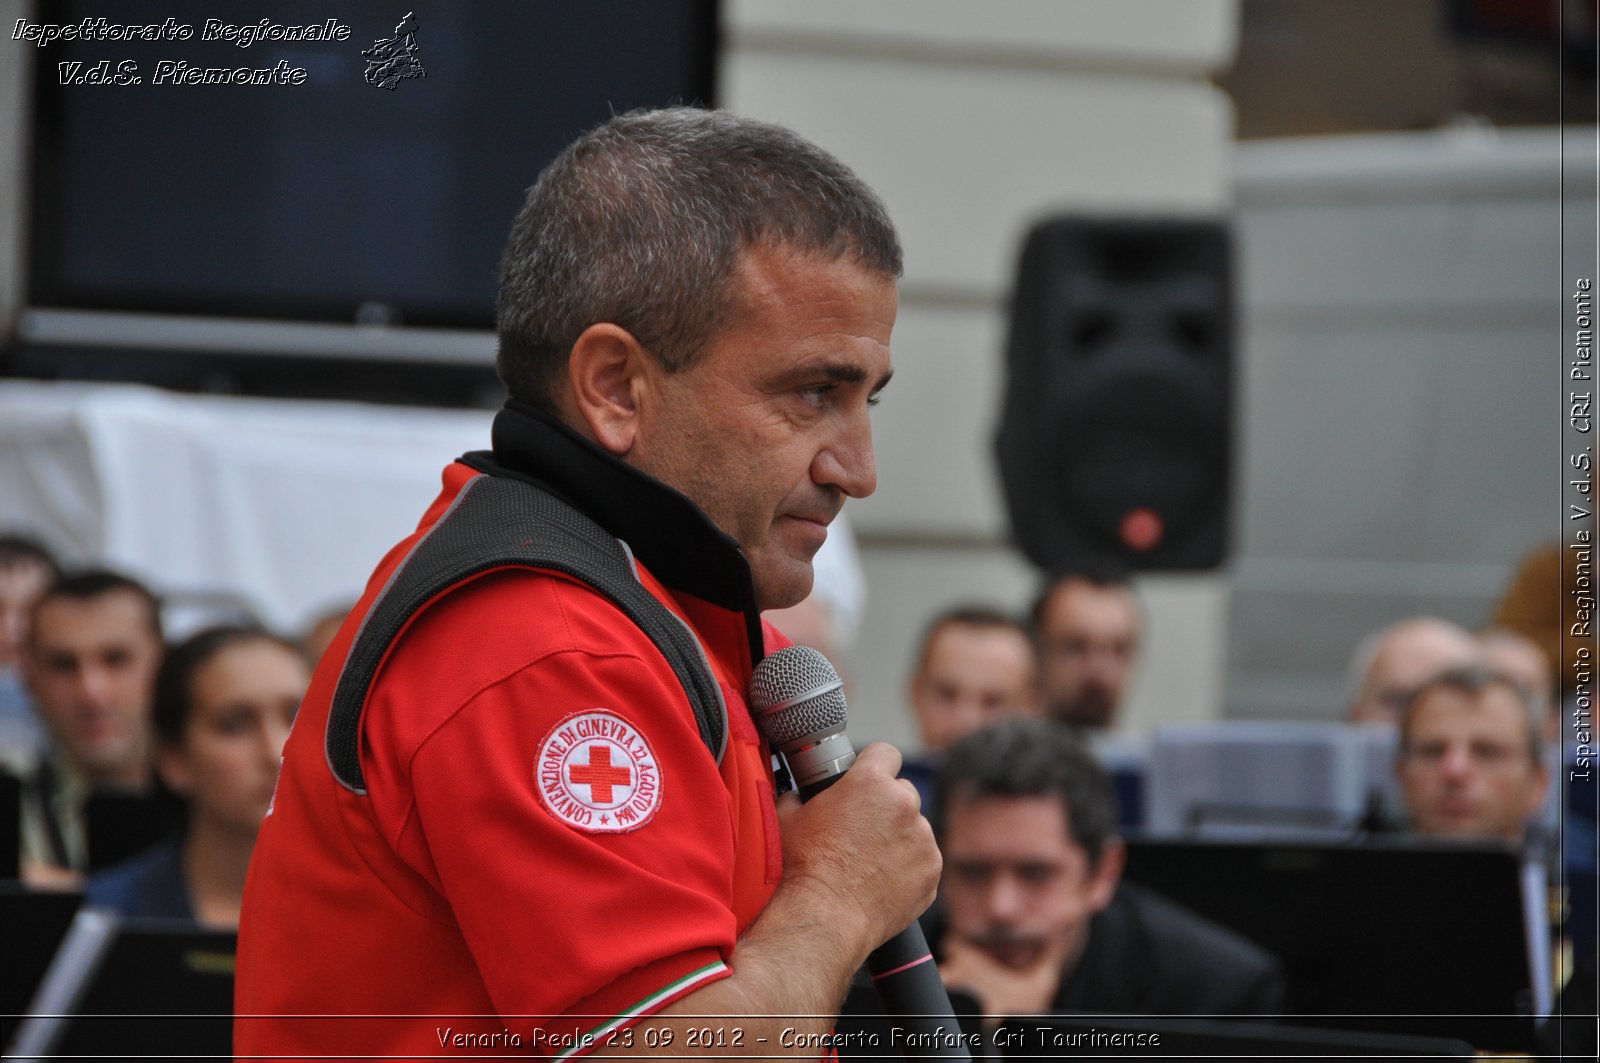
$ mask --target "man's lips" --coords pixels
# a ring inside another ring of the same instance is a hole
[[[802,511],[792,511],[784,513],[783,517],[798,524],[820,539],[826,538],[829,527],[842,509],[842,505]]]
[[[1476,802],[1460,799],[1445,799],[1435,806],[1436,810],[1440,815],[1452,819],[1462,819],[1476,815],[1478,810]]]
[[[73,728],[79,736],[87,740],[95,740],[112,733],[117,729],[117,721],[111,713],[96,712],[81,712],[73,719]]]
[[[790,534],[798,541],[796,545],[810,551],[820,550],[828,536],[828,528],[826,523],[817,519],[789,514],[784,517],[795,529]]]

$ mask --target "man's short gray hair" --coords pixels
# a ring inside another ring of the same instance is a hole
[[[868,270],[897,278],[903,266],[899,241],[881,199],[836,158],[788,129],[723,112],[683,107],[620,114],[580,137],[542,171],[514,222],[503,261],[498,309],[499,351],[496,365],[513,398],[554,409],[555,383],[579,334],[595,323],[610,322],[630,332],[670,372],[689,365],[705,342],[729,321],[735,294],[731,282],[742,250],[762,243],[838,258],[848,255]]]

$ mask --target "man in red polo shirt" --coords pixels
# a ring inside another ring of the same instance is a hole
[[[323,660],[285,751],[284,770],[252,863],[239,942],[235,1036],[240,1056],[437,1055],[464,1049],[572,1054],[815,1055],[854,969],[930,904],[940,865],[930,830],[889,746],[868,747],[840,783],[804,806],[774,798],[769,753],[750,717],[745,693],[752,667],[781,640],[758,612],[799,602],[811,588],[811,559],[846,498],[870,494],[876,481],[868,412],[888,379],[900,249],[880,201],[845,166],[790,131],[723,113],[676,109],[620,115],[578,139],[541,175],[514,224],[501,275],[499,368],[512,398],[494,421],[493,447],[447,466],[443,490],[414,535],[390,551]],[[696,636],[725,708],[725,744],[711,742],[664,651],[612,600],[563,572],[489,562],[423,603],[372,656],[373,630],[392,622],[389,604],[470,510],[492,516],[470,531],[496,549],[521,517],[484,504],[532,480],[622,542],[642,588]],[[363,660],[374,661],[353,731],[338,708]]]

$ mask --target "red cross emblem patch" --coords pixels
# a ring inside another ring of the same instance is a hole
[[[534,773],[540,798],[552,815],[573,827],[595,833],[618,833],[638,829],[651,819],[661,804],[661,777],[654,753],[638,729],[614,712],[598,708],[570,715],[555,726],[541,743]]]

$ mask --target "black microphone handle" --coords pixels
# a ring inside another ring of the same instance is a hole
[[[972,1057],[919,922],[914,922],[870,953],[866,965],[885,1012],[901,1032],[901,1049],[906,1060],[954,1060],[971,1063]],[[822,778],[798,789],[804,803],[842,778],[843,771]]]

